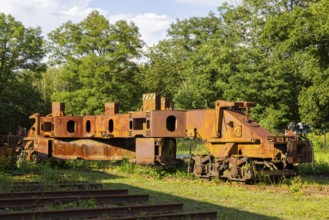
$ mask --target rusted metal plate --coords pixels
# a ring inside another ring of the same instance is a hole
[[[125,158],[135,158],[135,141],[128,139],[104,139],[106,140],[99,139],[95,140],[85,139],[68,139],[70,140],[62,139],[64,140],[55,139],[54,144],[56,146],[53,151],[53,156],[58,158],[65,159],[77,159],[79,158],[87,160],[121,160]]]
[[[61,102],[53,102],[52,105],[52,115],[53,117],[58,116],[64,116],[65,114],[65,103]]]
[[[171,107],[171,102],[168,98],[164,97],[161,97],[161,110],[172,110]]]
[[[141,136],[145,137],[149,137],[148,133],[147,135],[148,126],[149,128],[148,124],[150,113],[148,112],[129,112],[129,125],[128,123],[129,129],[129,137],[141,137]]]
[[[98,138],[102,138],[106,139],[111,138],[119,138],[128,137],[129,127],[129,119],[128,114],[117,114],[115,115],[103,115],[95,116],[96,118],[96,126],[95,137]]]
[[[51,138],[37,138],[34,142],[34,151],[38,152],[38,157],[44,159],[52,156],[53,146],[53,139]]]
[[[269,136],[273,136],[273,134],[269,132],[255,122],[250,119],[247,119],[245,115],[241,112],[238,112],[227,110],[224,111],[224,116],[222,125],[223,137],[230,138],[238,139],[240,138],[261,139],[259,138],[265,139]],[[234,127],[233,136],[230,137],[230,133],[228,132],[227,132],[230,128],[229,124],[232,120],[233,124],[233,129]],[[241,126],[241,135],[238,135],[237,129],[236,128],[237,126]]]
[[[84,116],[83,119],[82,133],[82,137],[87,138],[92,138],[96,136],[96,116]]]
[[[105,103],[105,115],[113,115],[119,113],[119,104],[114,102],[107,102],[109,103]]]
[[[49,137],[53,136],[53,132],[54,128],[53,126],[54,124],[53,119],[55,118],[48,116],[49,117],[45,116],[47,117],[41,117],[40,120],[40,128],[36,129],[40,132],[40,135],[44,137]]]
[[[143,94],[143,111],[160,110],[161,106],[161,99],[159,95],[155,93],[146,93],[148,94]]]
[[[312,146],[309,141],[293,141],[289,142],[288,150],[288,154],[287,161],[290,163],[303,163],[312,162],[313,158],[312,150],[313,152]]]
[[[213,109],[205,109],[203,110],[191,110],[187,111],[186,128],[187,129],[195,129],[196,127],[197,137],[204,139],[216,137],[215,127],[216,117],[215,110]]]
[[[136,163],[141,164],[154,164],[155,158],[155,138],[136,138]]]
[[[154,137],[185,137],[186,135],[186,111],[179,111],[169,110],[167,111],[152,111],[150,112],[149,127],[147,125],[146,129],[150,131],[149,136]]]
[[[54,137],[71,138],[79,138],[83,137],[83,126],[84,128],[83,121],[83,117],[79,116],[61,116],[59,117],[55,117],[53,118],[54,122],[54,128],[53,135]]]
[[[221,100],[215,101],[215,109],[206,109],[179,111],[171,110],[168,99],[162,99],[155,93],[143,94],[143,106],[140,111],[118,114],[118,105],[114,103],[105,103],[105,115],[77,116],[65,116],[63,103],[53,103],[52,114],[42,117],[38,113],[29,117],[35,119],[35,123],[29,131],[25,140],[34,142],[35,149],[29,149],[29,155],[36,153],[44,157],[52,156],[64,159],[73,159],[80,158],[90,160],[120,160],[124,158],[134,159],[138,163],[151,164],[156,162],[165,163],[174,163],[175,157],[176,144],[173,138],[199,138],[203,140],[212,155],[218,158],[224,163],[224,158],[233,157],[247,157],[256,160],[261,164],[264,160],[279,163],[278,167],[283,167],[285,162],[294,163],[310,162],[313,158],[313,150],[310,144],[289,144],[295,137],[276,137],[249,118],[249,108],[255,106],[255,103],[247,102],[230,102]],[[33,144],[28,145],[33,148]]]

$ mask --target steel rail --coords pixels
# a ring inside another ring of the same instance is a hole
[[[125,201],[130,202],[145,202],[149,200],[149,195],[89,195],[83,196],[56,196],[52,197],[20,198],[10,198],[0,199],[0,207],[10,208],[17,207],[28,207],[43,206],[49,204],[55,204],[71,202],[84,200],[95,199],[98,204],[106,204]]]
[[[117,217],[121,216],[142,215],[146,213],[151,214],[157,213],[159,214],[163,213],[178,212],[182,211],[183,207],[183,203],[176,203],[172,204],[168,204],[146,205],[135,205],[131,206],[111,207],[97,208],[77,209],[55,210],[50,210],[45,211],[41,210],[37,211],[19,212],[9,213],[0,213],[0,219],[3,220],[22,219],[26,220],[47,219],[49,220],[54,219],[61,219],[82,218],[87,219],[85,218],[108,217]]]
[[[82,184],[84,183],[72,184],[65,184],[67,183],[63,184],[46,185],[40,184],[24,184],[18,185],[20,184],[14,184],[13,187],[13,191],[23,191],[21,190],[28,191],[37,191],[46,190],[63,189],[102,189],[102,184],[96,183]]]
[[[16,181],[11,184],[16,185],[25,185],[23,184],[28,185],[45,185],[45,183],[44,182],[36,181]],[[77,184],[85,184],[90,185],[99,184],[101,183],[96,183],[84,181],[59,181],[61,182],[57,182],[57,184],[68,184],[72,185]]]
[[[167,219],[174,220],[185,220],[189,219],[198,220],[205,220],[203,219],[212,220],[216,220],[217,218],[217,212],[213,212],[209,211],[211,212],[197,212],[177,213],[162,214],[154,215],[147,215],[147,214],[143,216],[136,216],[116,218],[109,218],[112,220],[141,220],[145,219],[150,220]],[[110,219],[108,218],[97,218],[97,220],[104,219]]]
[[[85,190],[55,191],[47,191],[27,192],[22,192],[4,193],[0,193],[0,199],[3,198],[34,198],[44,197],[65,196],[85,196],[90,195],[88,196],[95,195],[126,195],[128,194],[128,190],[124,189],[119,189],[117,190]]]

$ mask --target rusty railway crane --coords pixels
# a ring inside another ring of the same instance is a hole
[[[105,111],[103,115],[70,116],[65,114],[65,103],[57,102],[52,103],[52,113],[43,117],[37,113],[31,116],[35,121],[25,137],[24,151],[27,152],[28,158],[48,158],[98,160],[120,160],[127,158],[139,164],[173,164],[176,160],[176,138],[201,138],[209,150],[210,154],[191,157],[193,165],[190,170],[197,176],[204,177],[226,178],[231,180],[246,181],[253,179],[258,171],[273,176],[288,176],[297,175],[294,168],[301,163],[308,163],[313,161],[313,150],[311,142],[301,135],[295,135],[291,132],[286,135],[275,136],[263,128],[253,120],[249,118],[250,107],[254,107],[256,103],[248,102],[231,102],[219,100],[215,102],[215,108],[211,109],[183,110],[172,110],[168,100],[153,93],[143,94],[143,104],[141,110],[125,113],[119,113],[119,105],[113,102],[105,103]]]

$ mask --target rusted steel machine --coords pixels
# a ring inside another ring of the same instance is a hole
[[[107,160],[120,160],[126,158],[140,164],[174,164],[176,160],[176,138],[200,138],[209,149],[210,155],[192,156],[191,161],[193,165],[190,170],[198,177],[210,177],[227,178],[232,180],[245,181],[254,178],[257,172],[261,172],[271,175],[296,175],[294,168],[297,164],[312,162],[313,158],[313,150],[311,142],[300,135],[290,134],[279,136],[275,136],[263,128],[249,117],[249,109],[256,104],[249,102],[240,102],[216,101],[214,109],[182,110],[172,110],[169,101],[165,98],[161,98],[155,93],[143,94],[143,103],[141,111],[131,112],[123,114],[119,112],[119,107],[117,103],[105,103],[105,111],[104,115],[69,116],[65,114],[65,103],[56,102],[52,104],[52,113],[42,118],[38,113],[29,117],[36,121],[29,131],[25,140],[24,150],[28,153],[28,158],[47,158],[52,157],[64,159]]]

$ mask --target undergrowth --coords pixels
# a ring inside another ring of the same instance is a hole
[[[308,133],[308,137],[312,142],[314,150],[314,163],[308,163],[302,164],[299,166],[299,170],[300,174],[304,174],[325,175],[329,175],[329,146],[324,147],[324,139],[323,135],[318,135],[314,133],[310,133],[309,135]],[[329,133],[326,134],[327,138],[329,134]]]
[[[128,159],[119,162],[107,161],[66,160],[48,160],[35,163],[24,160],[20,160],[17,164],[11,155],[6,155],[0,159],[0,191],[8,191],[12,184],[12,176],[19,176],[23,180],[28,181],[32,179],[47,184],[47,183],[56,184],[64,181],[83,180],[82,176],[74,176],[74,174],[68,174],[68,172],[63,172],[63,170],[83,171],[97,170],[95,171],[109,170],[134,175],[157,179],[170,178],[194,178],[192,174],[187,172],[187,165],[183,163],[171,167],[159,165],[151,165],[147,166],[130,163]],[[299,165],[299,173],[302,175],[314,174],[315,175],[329,175],[329,150],[325,151],[323,148],[323,136],[312,134],[308,136],[312,140],[314,147],[314,154],[315,158],[313,167],[311,163]],[[192,149],[192,153],[197,154],[201,154],[205,153],[205,147],[201,142],[182,139],[178,141],[178,152],[189,152],[189,144],[193,144]],[[284,179],[280,181],[284,185],[292,186],[292,191],[299,187],[301,180],[291,178],[293,179]],[[264,178],[259,183],[269,183],[268,178]]]
[[[191,149],[191,153],[196,155],[196,154],[200,155],[205,154],[209,154],[209,150],[208,149],[203,143],[201,139],[189,139],[177,138],[177,155],[181,155],[185,156],[189,155]]]
[[[130,163],[129,160],[122,160],[118,166],[113,166],[109,169],[120,172],[135,175],[141,176],[149,178],[161,179],[165,177],[178,178],[193,178],[193,175],[187,172],[187,167],[185,164],[181,164],[176,166],[168,167],[169,166],[155,165],[148,165],[150,166],[141,165],[133,163]]]

